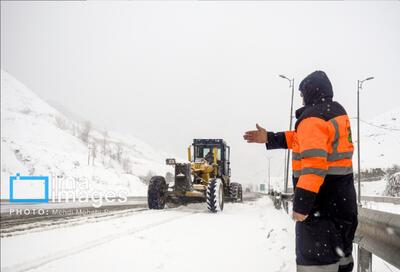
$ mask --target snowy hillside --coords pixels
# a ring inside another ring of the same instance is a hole
[[[60,179],[86,179],[91,189],[102,190],[114,189],[125,190],[130,195],[146,195],[146,186],[139,178],[147,175],[151,172],[163,175],[168,171],[173,170],[164,164],[164,156],[156,152],[148,145],[130,136],[123,135],[113,132],[102,132],[92,129],[89,123],[83,124],[69,119],[43,101],[29,89],[6,72],[1,70],[1,199],[9,199],[9,176],[18,173],[22,175],[42,175],[56,177]]]
[[[400,158],[399,154],[400,150],[400,108],[396,108],[376,117],[369,121],[361,121],[361,169],[372,168],[385,168],[390,167],[394,164],[400,165]],[[356,132],[356,120],[352,121],[353,127],[353,132]]]

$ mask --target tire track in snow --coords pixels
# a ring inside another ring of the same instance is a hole
[[[202,213],[205,211],[193,210],[186,210],[188,209],[179,211],[185,213],[182,215],[174,215],[173,218],[169,218],[159,221],[155,223],[149,224],[143,226],[137,227],[118,233],[111,235],[106,236],[75,247],[57,252],[56,253],[38,258],[38,259],[25,262],[15,265],[1,268],[1,272],[23,272],[38,268],[53,262],[79,253],[107,243],[125,236],[134,234],[143,231],[155,228],[162,225],[190,216],[200,213]],[[169,210],[160,211],[156,211],[152,210],[149,214],[160,213],[167,213]]]
[[[27,223],[25,219],[18,219],[24,222],[23,224],[12,222],[1,223],[0,236],[2,238],[10,237],[29,233],[46,231],[58,228],[69,227],[78,225],[83,224],[100,222],[106,220],[111,220],[117,218],[131,215],[134,213],[146,211],[149,209],[147,208],[142,208],[138,209],[131,209],[116,211],[111,211],[104,214],[95,214],[70,217],[58,218],[50,218],[46,220],[38,221],[33,220]]]

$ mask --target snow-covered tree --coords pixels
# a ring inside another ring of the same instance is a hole
[[[80,138],[84,143],[88,143],[89,141],[89,136],[92,129],[92,126],[90,122],[87,121],[83,123],[83,126],[80,133]]]
[[[387,175],[387,183],[385,191],[385,195],[395,197],[400,197],[400,172],[398,172],[393,174]]]

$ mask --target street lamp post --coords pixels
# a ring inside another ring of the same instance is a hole
[[[289,88],[291,88],[291,99],[290,114],[289,131],[293,130],[292,129],[293,117],[293,109],[294,89],[294,78],[290,79],[287,77],[283,75],[280,75],[278,76],[289,81]],[[284,192],[287,193],[288,191],[288,182],[289,176],[288,178],[289,173],[290,155],[290,151],[288,148],[285,164],[286,168],[285,166],[284,185]]]
[[[361,206],[361,176],[360,157],[360,111],[359,94],[361,89],[362,91],[362,84],[366,81],[374,79],[374,77],[369,77],[365,79],[357,81],[357,143],[358,165],[358,194],[357,198],[358,202],[358,205]],[[358,252],[357,257],[358,261],[357,270],[358,272],[365,271],[366,271],[363,266],[363,262],[361,260],[361,256],[364,251],[358,244]]]
[[[360,111],[359,94],[361,89],[362,91],[362,84],[366,81],[374,79],[374,77],[369,77],[365,79],[357,81],[357,141],[358,169],[358,205],[362,206],[361,205],[361,180],[360,153]]]

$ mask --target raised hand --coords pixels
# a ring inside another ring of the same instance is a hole
[[[247,131],[243,136],[244,140],[245,140],[249,143],[267,143],[267,133],[266,129],[263,128],[257,124],[256,125],[257,130]]]

